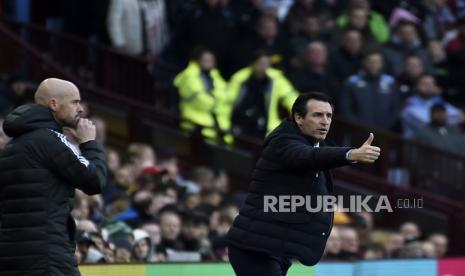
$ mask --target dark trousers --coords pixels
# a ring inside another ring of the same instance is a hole
[[[242,249],[232,245],[228,245],[228,252],[229,260],[237,276],[285,276],[288,270],[292,263],[288,258],[269,255],[264,253]]]

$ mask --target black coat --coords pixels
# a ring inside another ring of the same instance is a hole
[[[301,209],[298,213],[284,213],[264,212],[263,195],[314,195],[332,192],[332,181],[328,170],[334,168],[348,164],[345,156],[350,148],[340,147],[327,147],[323,141],[318,149],[314,147],[315,142],[311,137],[304,135],[293,121],[287,119],[266,138],[263,150],[254,170],[247,198],[232,226],[227,236],[229,243],[242,248],[290,258],[297,258],[303,265],[314,265],[321,259],[333,222],[333,214],[329,212],[323,212],[311,213]],[[318,187],[315,174],[319,172],[324,174],[326,187]]]
[[[70,214],[73,207],[74,189],[78,188],[89,194],[101,193],[106,181],[106,169],[103,148],[97,141],[90,141],[79,145],[80,151],[69,143],[48,108],[32,104],[19,107],[6,117],[3,128],[6,134],[13,138],[0,154],[0,275],[54,275],[79,275],[75,254],[75,223]]]

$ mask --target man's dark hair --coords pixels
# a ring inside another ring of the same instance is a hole
[[[368,58],[373,55],[380,55],[384,60],[384,56],[381,50],[377,48],[371,48],[364,52],[362,56],[362,60],[364,61]]]
[[[429,73],[423,73],[414,80],[414,85],[412,86],[416,88],[423,79],[429,77],[433,77],[431,78],[435,79],[434,75]]]
[[[330,96],[324,93],[318,92],[307,92],[309,93],[304,93],[298,96],[293,105],[291,110],[291,114],[293,121],[294,119],[295,114],[296,114],[302,117],[305,117],[309,110],[307,110],[307,102],[311,100],[313,100],[325,102],[329,103],[334,110],[334,106],[332,100]]]

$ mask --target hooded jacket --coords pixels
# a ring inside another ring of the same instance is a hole
[[[77,188],[90,195],[100,193],[106,182],[106,169],[103,148],[97,141],[89,141],[79,145],[79,149],[70,143],[62,133],[61,128],[48,108],[34,104],[19,106],[6,117],[3,127],[5,133],[13,138],[0,154],[0,275],[54,275],[79,275],[75,254],[75,223],[70,214],[73,207],[74,189]]]
[[[314,265],[319,261],[322,255],[333,224],[333,213],[320,211],[314,213],[308,212],[303,208],[296,210],[297,212],[265,212],[264,197],[268,195],[279,196],[290,196],[294,195],[303,196],[327,195],[332,193],[333,188],[329,169],[349,164],[346,158],[346,153],[351,149],[347,147],[331,147],[323,141],[319,143],[319,147],[315,147],[316,141],[312,137],[304,135],[293,120],[285,119],[265,140],[264,147],[254,170],[247,198],[227,235],[228,243],[247,250],[263,252],[271,255],[298,259],[303,265]]]

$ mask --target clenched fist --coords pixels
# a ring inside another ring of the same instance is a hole
[[[362,146],[358,148],[350,150],[348,154],[348,160],[350,161],[354,161],[366,163],[373,163],[379,158],[381,150],[380,148],[375,146],[371,146],[372,141],[373,143],[374,136],[371,132],[368,138]]]
[[[78,123],[76,129],[69,129],[70,134],[73,136],[74,140],[80,144],[93,140],[95,140],[96,136],[96,128],[94,124],[89,120],[84,118],[80,118]]]

